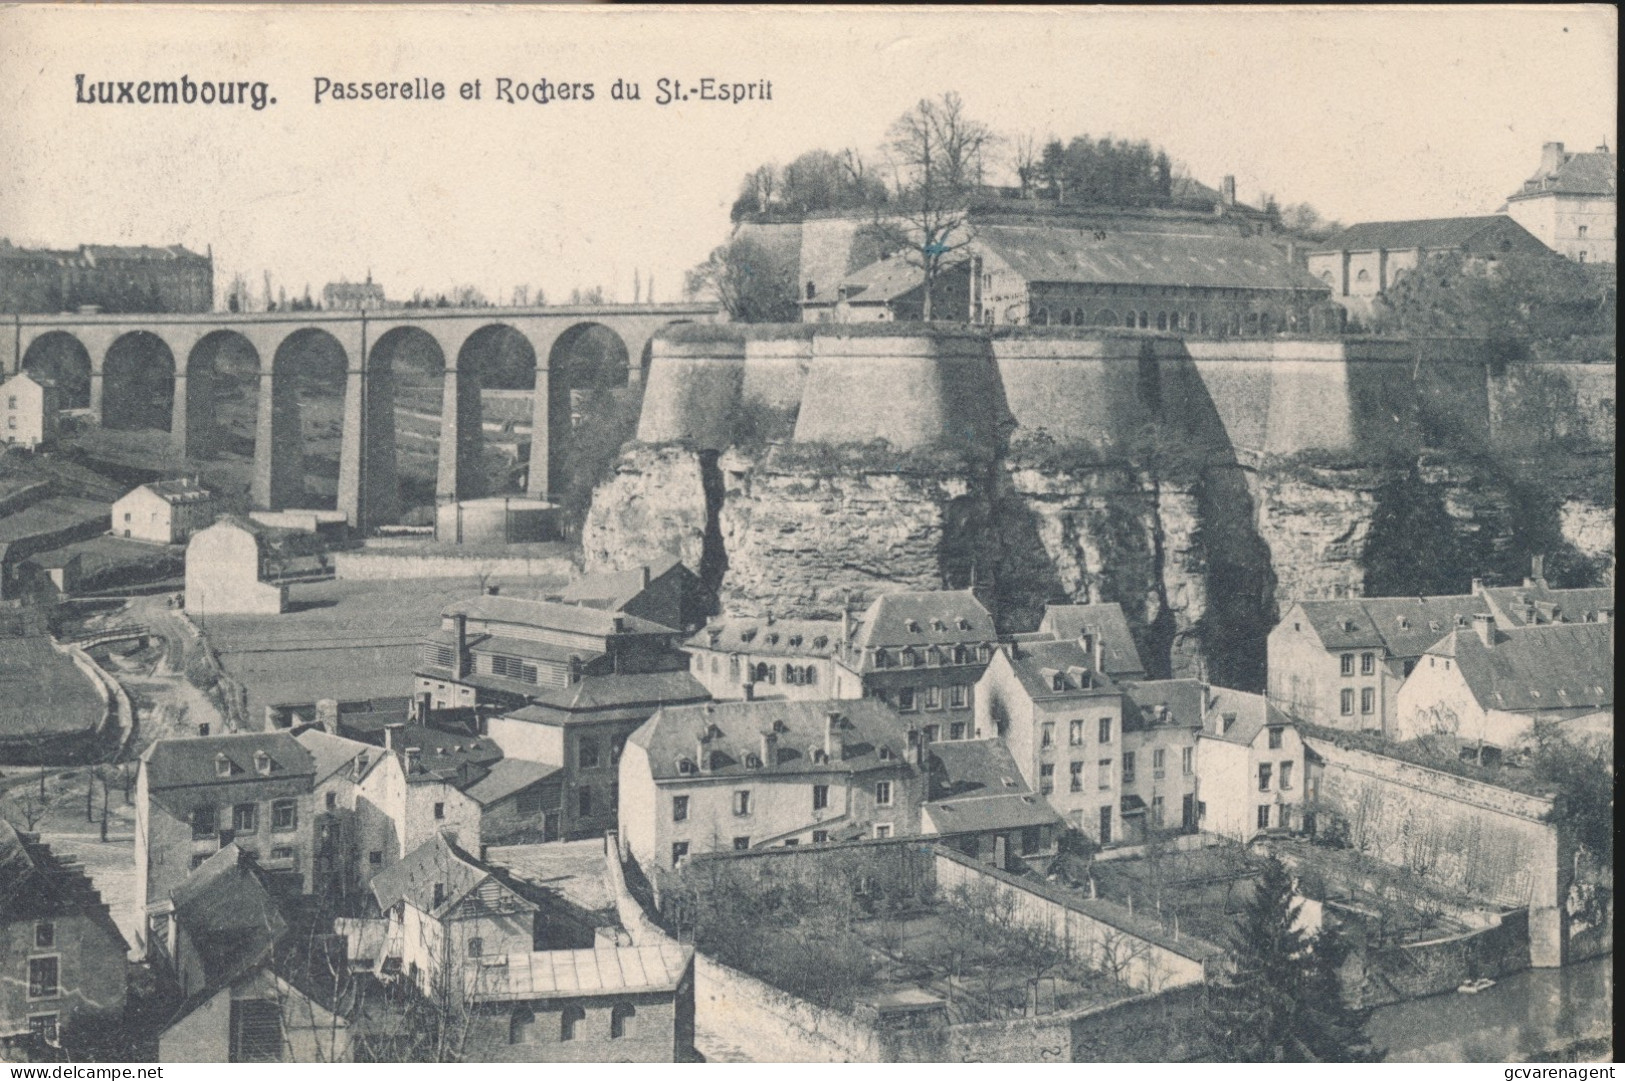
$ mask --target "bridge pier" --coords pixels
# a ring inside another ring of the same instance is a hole
[[[258,510],[281,510],[302,499],[304,492],[302,433],[300,429],[297,393],[291,378],[278,382],[269,368],[270,360],[266,359],[260,375],[253,475],[251,485],[251,501]]]
[[[444,369],[436,495],[437,502],[442,503],[477,498],[484,494],[481,454],[482,448],[480,382],[476,371],[461,372],[453,362]]]
[[[537,355],[533,396],[532,434],[526,489],[528,496],[547,500],[555,491],[550,440],[555,419],[551,390],[550,358],[546,355]]]
[[[338,509],[345,514],[352,529],[362,532],[397,519],[399,512],[394,430],[392,372],[387,367],[368,370],[353,368],[347,372],[337,503]]]
[[[172,450],[179,458],[200,459],[209,457],[215,449],[213,417],[213,390],[212,373],[205,369],[193,374],[184,369],[178,369],[174,378],[174,385],[170,437]]]

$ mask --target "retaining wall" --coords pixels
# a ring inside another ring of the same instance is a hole
[[[382,552],[352,551],[334,553],[332,557],[335,577],[342,580],[370,579],[377,580],[473,577],[486,574],[502,577],[545,577],[569,579],[575,575],[574,561],[566,555],[529,557],[515,556],[445,556],[389,554]]]

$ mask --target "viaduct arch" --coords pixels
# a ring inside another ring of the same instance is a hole
[[[176,455],[199,458],[213,452],[209,421],[211,384],[220,358],[229,351],[252,359],[260,378],[251,498],[263,509],[283,509],[302,492],[302,436],[289,358],[298,347],[315,343],[343,354],[344,403],[337,502],[354,528],[366,530],[398,515],[395,453],[393,361],[402,342],[431,340],[444,362],[437,499],[444,502],[478,494],[479,380],[474,361],[500,332],[519,336],[534,357],[533,429],[526,492],[544,498],[557,488],[555,452],[565,387],[554,388],[553,372],[588,327],[604,327],[619,338],[627,353],[629,382],[641,382],[655,333],[672,323],[717,321],[719,308],[705,303],[509,308],[386,309],[373,311],[168,314],[12,315],[10,348],[2,354],[8,377],[24,367],[66,370],[89,383],[85,405],[100,423],[108,418],[109,379],[115,400],[132,378],[171,387],[168,427]],[[143,359],[125,360],[136,341],[144,343]],[[139,418],[150,427],[159,418]]]

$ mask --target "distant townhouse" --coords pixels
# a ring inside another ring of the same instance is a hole
[[[1047,801],[1030,791],[1008,749],[998,738],[935,743],[928,746],[928,798],[921,808],[921,835],[936,837],[957,850],[1005,871],[1044,870],[1056,853],[1060,835],[1066,830],[1066,823]]]
[[[1613,264],[1616,260],[1617,214],[1617,155],[1604,143],[1590,152],[1568,152],[1561,142],[1545,142],[1536,172],[1508,197],[1503,211],[1549,247],[1572,261]]]
[[[723,700],[751,697],[779,697],[795,700],[823,700],[833,697],[861,697],[862,681],[837,666],[851,621],[784,619],[774,617],[771,612],[763,617],[735,616],[714,619],[682,644],[689,656],[692,676],[714,699]]]
[[[978,724],[1004,740],[1027,783],[1065,818],[1069,825],[1105,846],[1122,840],[1123,698],[1121,688],[1100,671],[1102,640],[1098,635],[1085,644],[1084,639],[1021,641],[996,652],[974,691]]]
[[[0,406],[5,407],[0,422],[0,439],[10,445],[31,448],[52,444],[58,435],[60,400],[58,389],[53,381],[23,370],[0,383]]]
[[[1197,831],[1200,822],[1197,793],[1196,744],[1201,728],[1205,686],[1192,678],[1128,683],[1124,685],[1122,762],[1120,772],[1122,791],[1121,806],[1125,842],[1132,843],[1160,834]]]
[[[623,748],[630,735],[661,707],[706,702],[710,695],[688,672],[676,671],[589,675],[566,687],[536,689],[526,706],[486,720],[486,733],[510,760],[523,760],[555,770],[556,797],[550,804],[542,840],[572,839],[598,835],[616,826],[618,771]]]
[[[323,307],[327,310],[375,310],[390,306],[382,286],[373,282],[370,273],[364,282],[352,283],[345,281],[327,283],[322,289]]]
[[[269,581],[269,548],[265,529],[250,520],[234,516],[227,516],[192,534],[187,546],[185,561],[185,600],[187,612],[195,619],[205,620],[212,615],[239,614],[275,615],[285,611],[287,606],[287,587]]]
[[[1055,640],[1076,640],[1095,658],[1097,668],[1115,681],[1144,680],[1147,674],[1121,605],[1115,602],[1098,602],[1089,604],[1046,604],[1037,635]]]
[[[0,311],[24,313],[58,313],[93,304],[110,312],[211,312],[214,303],[212,251],[201,256],[179,245],[145,246],[82,245],[76,249],[58,250],[20,248],[0,237]]]
[[[917,724],[928,740],[975,738],[974,687],[1000,644],[993,618],[971,590],[897,592],[880,595],[860,617],[850,617],[831,698],[852,698],[855,683],[864,697],[880,699],[906,717],[918,716]]]
[[[142,756],[136,785],[135,861],[139,948],[148,953],[153,937],[166,941],[171,893],[218,850],[232,844],[253,856],[277,889],[295,895],[312,893],[315,885],[314,800],[315,760],[288,732],[225,735],[156,741]]]
[[[923,741],[885,701],[874,699],[815,701],[759,700],[663,708],[629,738],[620,763],[620,830],[625,847],[653,878],[678,867],[687,856],[716,851],[918,834],[927,785]]]
[[[424,844],[444,834],[457,843],[477,848],[481,840],[482,806],[468,791],[502,758],[501,751],[489,739],[447,732],[425,726],[394,723],[385,726],[382,751],[361,776],[355,796],[359,882],[366,884]]]
[[[1291,718],[1260,695],[1207,685],[1204,689],[1202,724],[1196,745],[1200,825],[1205,832],[1245,840],[1267,830],[1301,829],[1304,794],[1304,745]]]
[[[675,557],[668,556],[628,570],[584,575],[569,584],[554,598],[562,602],[638,617],[668,627],[690,631],[704,622],[707,605],[704,588],[699,578]]]
[[[0,1047],[19,1039],[54,1045],[65,1042],[70,1046],[100,1026],[121,1022],[126,999],[126,944],[95,887],[75,861],[55,854],[33,833],[22,833],[0,818]]]
[[[480,706],[510,711],[526,705],[539,690],[567,688],[588,675],[651,671],[683,664],[673,651],[679,630],[638,617],[579,605],[502,596],[486,596],[449,606],[443,613],[441,628],[421,641],[414,676],[415,694],[427,694],[433,709]]]
[[[1455,252],[1486,262],[1511,254],[1550,254],[1547,246],[1528,229],[1506,214],[1484,216],[1362,223],[1351,226],[1306,255],[1307,271],[1330,289],[1332,298],[1352,314],[1370,315],[1373,299],[1388,291],[1406,274],[1431,256]]]
[[[114,502],[112,509],[113,531],[119,536],[162,544],[181,544],[189,540],[192,534],[212,524],[218,508],[214,494],[193,479],[172,479],[138,486]]]
[[[1434,735],[1454,738],[1464,746],[1485,746],[1501,751],[1513,749],[1537,721],[1577,721],[1613,711],[1614,636],[1612,622],[1500,626],[1494,614],[1475,613],[1470,628],[1451,630],[1426,651],[1425,659],[1398,693],[1396,735],[1400,740]]]

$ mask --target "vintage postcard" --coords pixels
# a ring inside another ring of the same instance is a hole
[[[0,16],[0,1060],[40,1064],[696,1062],[1606,1062],[1612,1059],[1617,10],[1603,5],[1458,7],[706,7],[4,4]]]

